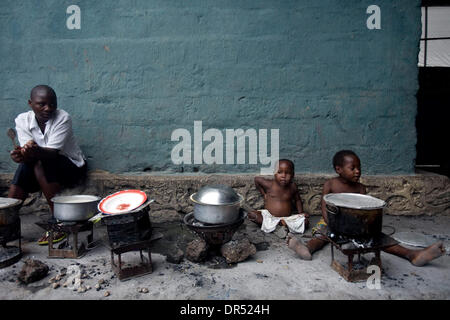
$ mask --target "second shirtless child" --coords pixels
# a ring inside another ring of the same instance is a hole
[[[325,203],[323,196],[332,193],[352,193],[367,194],[365,185],[359,182],[361,175],[361,163],[359,158],[352,150],[341,150],[334,155],[333,160],[333,166],[338,176],[325,182],[321,202],[322,214],[322,218],[312,230],[313,235],[313,239],[304,244],[293,236],[288,235],[287,240],[288,247],[294,251],[301,258],[305,260],[311,260],[313,253],[325,246],[328,242],[321,234],[326,234],[328,221]],[[398,256],[409,261],[416,266],[422,266],[443,255],[445,251],[442,240],[426,248],[417,250],[407,248],[397,244],[383,249],[384,252]]]
[[[262,230],[267,233],[274,231],[279,224],[288,228],[290,232],[297,233],[303,233],[308,224],[309,215],[303,212],[302,202],[300,198],[297,186],[294,182],[294,163],[286,159],[282,159],[277,162],[274,175],[274,179],[270,180],[262,177],[255,177],[255,184],[257,189],[264,196],[264,209],[251,212],[248,215],[249,219],[260,225]],[[280,236],[282,238],[286,237],[287,232]]]

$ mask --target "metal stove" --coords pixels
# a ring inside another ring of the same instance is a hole
[[[247,216],[247,212],[241,208],[239,214],[238,219],[234,222],[223,224],[211,224],[203,223],[199,221],[194,218],[194,213],[186,214],[183,220],[186,225],[203,239],[208,245],[213,246],[218,246],[223,244],[231,240],[233,235],[236,231],[242,224]]]
[[[79,258],[85,255],[88,249],[92,249],[95,245],[93,238],[93,223],[89,221],[69,222],[59,222],[55,219],[50,219],[46,222],[38,222],[35,224],[49,232],[48,257],[51,258]],[[67,238],[55,247],[53,242],[54,236],[58,232],[63,232],[67,234]],[[86,246],[83,241],[79,246],[79,233],[85,231],[90,231],[86,239]]]
[[[22,256],[21,241],[21,222],[19,216],[11,223],[3,225],[0,225],[0,269],[11,265],[19,261]],[[8,246],[7,243],[15,240],[19,240],[19,244],[17,248],[17,246]]]
[[[380,234],[371,238],[366,238],[356,239],[334,234],[329,232],[324,233],[319,231],[319,232],[331,245],[331,267],[341,275],[346,281],[351,282],[366,281],[372,274],[367,272],[367,267],[371,265],[376,265],[382,270],[381,256],[380,255],[381,250],[389,247],[398,244],[396,240],[389,236],[383,233]],[[346,266],[338,261],[335,256],[334,249],[337,249],[346,256],[347,260]],[[369,261],[360,255],[373,253],[374,257]],[[355,263],[354,259],[355,254],[359,258]]]
[[[153,268],[151,254],[151,248],[153,241],[162,238],[162,233],[154,233],[150,239],[128,244],[126,245],[124,244],[118,247],[111,247],[111,262],[112,268],[117,277],[122,281],[127,280],[131,278],[144,275],[149,274],[153,272]],[[140,260],[139,264],[128,267],[124,267],[125,263],[123,263],[122,258],[122,254],[134,251],[139,251]],[[143,251],[146,251],[148,258],[144,256]],[[117,255],[117,261],[116,263],[115,255]]]
[[[151,255],[151,246],[154,240],[162,238],[162,234],[158,233],[152,234],[152,228],[149,216],[149,207],[146,207],[139,211],[119,214],[107,216],[102,219],[107,228],[108,237],[111,254],[111,262],[112,268],[119,280],[127,280],[131,278],[147,274],[152,273],[153,269]],[[140,264],[125,268],[122,259],[122,254],[139,250]],[[143,251],[146,251],[148,257],[144,256]],[[117,263],[114,256],[117,255]]]

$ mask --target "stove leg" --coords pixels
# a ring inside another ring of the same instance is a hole
[[[353,269],[353,255],[351,254],[349,255],[348,256],[348,270],[350,273]]]
[[[87,238],[88,248],[90,244],[93,243],[93,224],[90,229],[90,233],[87,237]]]
[[[152,265],[151,252],[149,247],[148,249],[148,253],[149,261],[150,271],[154,271],[151,269],[153,269]]]
[[[21,241],[21,230],[19,230],[19,249],[22,254]]]
[[[375,253],[375,255],[376,259],[380,261],[381,263],[381,259],[380,252],[378,249]]]
[[[380,250],[377,250],[375,253],[375,257],[377,261],[377,265],[379,266],[380,270],[382,270],[382,265],[381,261]]]
[[[335,245],[331,244],[331,258],[333,264],[334,258],[334,246]]]
[[[73,233],[74,249],[74,250],[77,256],[78,254],[78,234],[79,233],[75,232]]]

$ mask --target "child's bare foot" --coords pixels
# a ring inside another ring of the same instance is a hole
[[[301,259],[308,260],[312,260],[312,256],[308,248],[292,234],[288,233],[286,240],[287,239],[286,243],[290,249],[297,253]]]
[[[418,251],[415,255],[411,260],[411,263],[416,266],[422,266],[435,259],[441,256],[445,253],[445,250],[443,246],[443,243],[444,242],[440,241],[422,250]]]
[[[258,224],[261,225],[263,220],[262,216],[260,212],[255,210],[256,211],[249,211],[247,216],[249,220]]]

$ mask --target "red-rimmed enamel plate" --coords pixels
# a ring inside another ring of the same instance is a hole
[[[143,204],[147,200],[147,196],[144,191],[136,190],[123,190],[110,195],[101,200],[98,206],[99,211],[106,214],[113,214],[122,213],[134,210]]]

